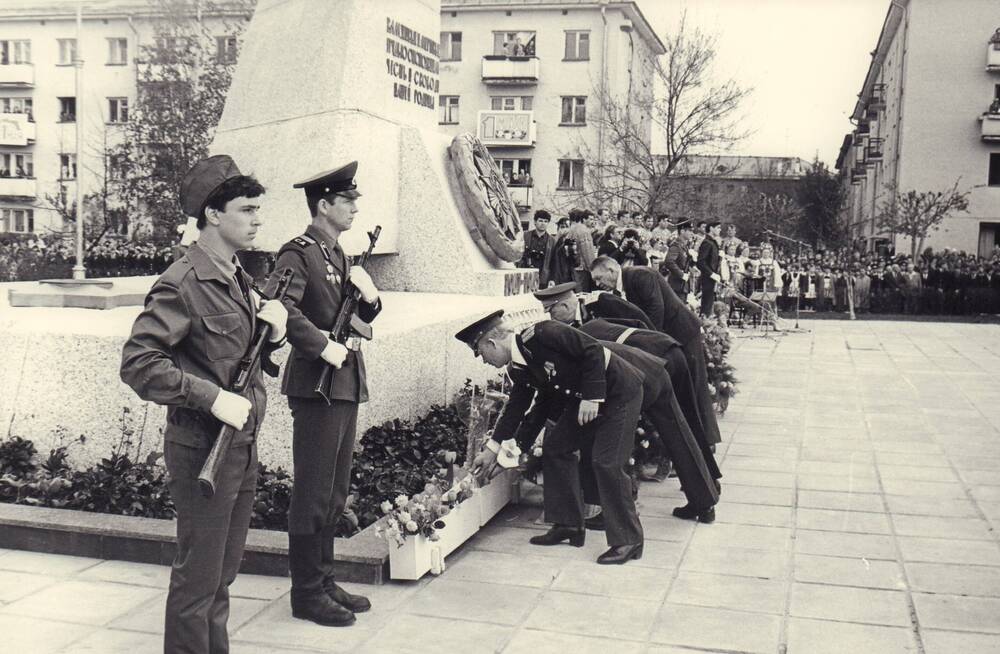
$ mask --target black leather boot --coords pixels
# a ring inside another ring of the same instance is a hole
[[[365,612],[371,609],[371,603],[366,597],[349,593],[335,583],[334,568],[334,556],[335,526],[328,526],[323,530],[321,545],[322,568],[324,576],[322,586],[327,595],[335,602],[355,613]]]
[[[586,533],[583,528],[578,528],[555,525],[544,534],[532,537],[529,541],[533,545],[551,546],[560,544],[564,541],[568,541],[571,546],[580,547],[584,546]]]
[[[299,535],[289,534],[289,568],[292,580],[292,588],[290,596],[293,617],[311,621],[324,626],[347,626],[355,622],[355,617],[353,612],[331,599],[324,588],[322,541],[322,534],[307,534]]]
[[[598,557],[597,563],[606,565],[613,564],[622,564],[626,563],[630,560],[637,560],[641,559],[643,552],[643,542],[637,544],[614,546]]]
[[[673,508],[672,515],[681,519],[694,520],[708,524],[714,522],[715,518],[715,513],[714,506],[703,508],[693,507],[690,503],[682,507]]]

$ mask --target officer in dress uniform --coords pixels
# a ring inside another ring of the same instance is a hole
[[[707,367],[700,320],[673,291],[665,279],[655,271],[644,267],[621,268],[613,259],[599,257],[593,264],[591,273],[596,285],[606,290],[614,292],[643,310],[650,318],[658,330],[672,337],[681,344],[692,376],[698,401],[699,412],[708,442],[713,445],[721,442],[721,436],[708,384]]]
[[[229,612],[229,588],[239,570],[253,507],[258,469],[256,438],[265,413],[266,395],[260,367],[255,369],[243,395],[226,390],[250,345],[260,320],[271,324],[270,344],[265,345],[261,368],[273,377],[279,372],[267,355],[283,343],[288,313],[279,301],[264,301],[251,291],[252,279],[240,268],[235,252],[250,247],[261,222],[257,213],[264,188],[252,177],[242,175],[230,156],[217,155],[196,163],[181,182],[180,202],[186,214],[197,218],[202,238],[164,272],[153,285],[122,352],[120,377],[144,400],[167,406],[167,422],[164,432],[164,456],[169,475],[168,488],[176,509],[177,550],[172,566],[166,604],[164,650],[166,654],[224,654],[230,650],[226,625]],[[202,496],[196,479],[224,423],[236,430],[230,449],[224,454],[213,497]]]
[[[502,309],[477,320],[455,335],[494,368],[506,368],[514,386],[485,448],[473,460],[473,470],[482,475],[492,469],[501,441],[538,433],[547,418],[555,423],[544,440],[545,515],[554,525],[547,533],[529,539],[533,545],[551,546],[567,541],[578,548],[585,543],[583,499],[578,471],[577,451],[589,451],[605,519],[608,550],[597,558],[599,564],[622,564],[642,556],[643,534],[633,499],[627,468],[644,394],[644,374],[589,336],[555,321],[542,321],[517,334],[502,321]],[[525,416],[533,400],[536,406]]]
[[[358,404],[368,400],[364,360],[358,335],[341,344],[328,337],[351,283],[361,292],[357,318],[369,324],[382,309],[377,289],[364,269],[350,264],[339,243],[340,234],[352,228],[359,194],[354,179],[358,164],[353,163],[319,174],[293,186],[304,190],[312,221],[304,234],[286,243],[278,252],[276,269],[291,268],[295,274],[284,301],[288,309],[288,339],[293,349],[284,372],[281,392],[287,396],[293,419],[293,449],[294,483],[289,512],[289,564],[292,588],[290,596],[293,616],[329,626],[343,626],[355,622],[355,613],[369,610],[370,602],[364,597],[348,593],[335,583],[333,573],[333,548],[335,527],[343,512],[348,494],[355,438]],[[319,378],[327,366],[333,366],[331,402],[327,403],[315,390]]]
[[[669,336],[660,332],[642,328],[629,321],[618,322],[599,318],[587,319],[570,283],[534,292],[535,297],[540,300],[551,318],[580,330],[611,347],[610,343],[623,344],[664,360],[669,382],[664,385],[664,410],[657,412],[660,421],[653,421],[664,447],[676,467],[678,476],[688,500],[688,505],[674,510],[674,516],[708,522],[714,521],[714,505],[718,499],[719,484],[716,480],[722,476],[706,438],[699,414],[689,370],[680,344]],[[628,360],[630,353],[614,350]]]

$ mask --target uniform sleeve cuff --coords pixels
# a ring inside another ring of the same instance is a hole
[[[485,447],[495,454],[499,453],[500,447],[499,441],[492,439],[486,441]]]
[[[190,384],[190,391],[187,398],[187,406],[209,413],[221,390],[219,386],[207,380],[189,374]]]

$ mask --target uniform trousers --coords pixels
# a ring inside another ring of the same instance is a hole
[[[703,275],[701,281],[701,301],[700,312],[702,316],[710,317],[714,315],[714,306],[716,294],[715,292],[716,284],[715,280],[709,276]]]
[[[609,395],[601,405],[598,417],[582,427],[578,423],[578,403],[570,403],[554,427],[546,432],[543,448],[543,467],[545,482],[544,509],[547,520],[558,525],[580,528],[585,524],[578,451],[588,451],[605,521],[607,542],[610,547],[643,543],[643,533],[632,495],[632,484],[627,468],[634,441],[634,435],[642,404],[642,385],[637,381],[630,390]]]
[[[164,454],[169,475],[168,488],[177,511],[177,551],[172,566],[166,609],[164,654],[225,654],[230,651],[226,625],[229,614],[229,586],[236,578],[242,558],[251,516],[258,472],[256,444],[233,447],[226,455],[219,472],[215,494],[209,499],[200,493],[197,477],[209,453],[209,448],[194,448],[167,441]]]
[[[709,391],[706,359],[703,339],[700,334],[688,342],[681,344],[687,362],[694,389],[699,414],[707,443],[713,445],[722,441],[712,397]]]
[[[349,492],[358,407],[356,401],[334,400],[328,405],[323,399],[302,398],[289,396],[288,400],[293,419],[293,456],[294,482],[289,511],[289,560],[293,594],[306,595],[320,593],[324,579],[333,576],[333,554],[334,530],[344,510]]]
[[[700,414],[698,400],[690,370],[682,348],[675,348],[669,350],[666,354],[666,369],[670,377],[676,399],[681,412],[697,443],[712,478],[717,479],[723,477],[710,447],[717,441],[710,441]],[[717,422],[713,421],[717,431]],[[712,416],[714,420],[714,407]]]

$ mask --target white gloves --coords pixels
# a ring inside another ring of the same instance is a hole
[[[241,430],[246,423],[252,406],[250,401],[240,395],[221,389],[211,408],[211,412],[213,416],[237,430]]]
[[[361,266],[352,266],[350,269],[350,280],[359,291],[363,300],[367,303],[374,303],[378,298],[379,293],[368,273]]]
[[[685,273],[682,275],[682,279],[686,282],[689,278],[689,273]]]
[[[271,325],[271,332],[269,336],[270,342],[279,342],[285,337],[286,331],[286,324],[288,316],[287,310],[283,303],[277,300],[269,300],[262,303],[261,307],[257,314],[258,319],[263,321]]]
[[[721,279],[720,275],[717,273],[713,273],[709,276],[717,283],[718,283],[722,280]]]
[[[326,346],[320,355],[323,360],[334,367],[339,369],[343,364],[347,356],[348,350],[344,345],[331,340]]]

